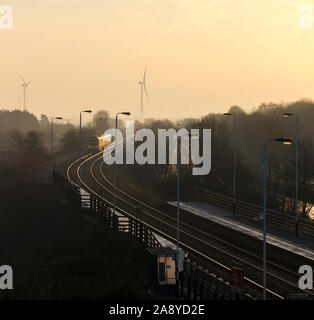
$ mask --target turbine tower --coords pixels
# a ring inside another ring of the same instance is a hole
[[[141,120],[145,119],[143,117],[143,91],[145,91],[146,98],[149,100],[149,98],[146,87],[146,78],[147,66],[145,66],[145,70],[144,74],[143,79],[142,81],[139,81],[139,85],[141,86]]]
[[[23,87],[24,91],[24,112],[26,109],[26,89],[31,82],[31,81],[26,82],[22,76],[20,75],[21,80],[22,78],[23,83],[20,85]]]

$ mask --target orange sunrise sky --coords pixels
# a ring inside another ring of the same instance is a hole
[[[22,108],[23,98],[19,72],[27,80],[32,80],[27,92],[27,110],[38,116],[43,113],[49,116],[61,115],[76,122],[80,109],[88,107],[94,110],[106,109],[112,114],[123,109],[130,111],[136,118],[140,114],[140,88],[138,82],[143,76],[144,68],[147,63],[147,87],[151,101],[144,100],[144,117],[172,118],[185,117],[198,117],[211,112],[223,112],[233,105],[238,105],[249,111],[263,102],[294,101],[301,98],[314,98],[314,29],[302,29],[299,24],[302,14],[298,10],[302,6],[314,7],[314,1],[252,0],[70,0],[0,0],[0,5],[10,5],[13,9],[13,30],[0,30],[1,49],[0,54],[0,108]]]

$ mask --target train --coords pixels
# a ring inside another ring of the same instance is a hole
[[[99,136],[92,136],[88,138],[88,151],[91,152],[99,152],[104,150],[107,145],[109,145],[112,141],[112,136],[110,135],[103,135]]]

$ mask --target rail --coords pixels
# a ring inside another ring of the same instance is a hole
[[[137,211],[135,216],[129,215],[116,206],[116,212],[113,212],[112,205],[108,202],[89,192],[85,191],[84,193],[80,192],[79,186],[74,184],[54,171],[54,183],[62,186],[68,196],[77,202],[79,201],[81,207],[89,209],[94,218],[106,222],[107,226],[118,232],[126,232],[143,243],[147,247],[154,248],[161,247],[161,245],[155,236],[153,231],[145,224],[141,220],[141,210]],[[228,282],[216,276],[185,256],[183,264],[183,270],[180,274],[180,283],[179,287],[181,296],[188,299],[201,300],[205,299],[218,300],[230,300],[239,298],[246,299],[255,299],[247,294],[238,296],[233,293]]]

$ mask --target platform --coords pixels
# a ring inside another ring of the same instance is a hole
[[[181,202],[180,205],[181,209],[192,214],[202,217],[229,228],[256,238],[262,241],[263,237],[262,225],[259,225],[252,220],[242,217],[233,216],[231,211],[203,202]],[[269,227],[267,233],[267,243],[281,248],[305,257],[314,261],[314,241],[297,238],[294,236],[285,232]],[[168,202],[169,205],[177,206],[177,202]]]

